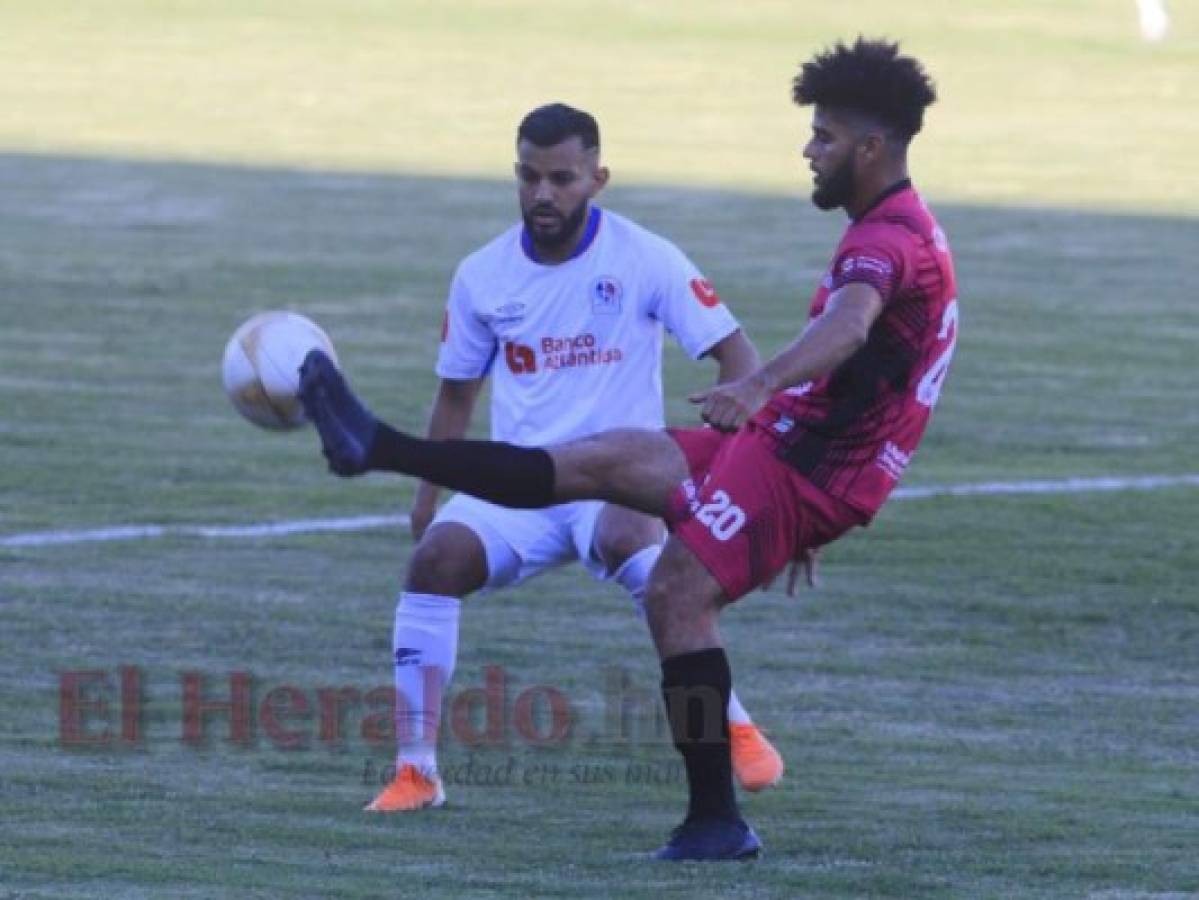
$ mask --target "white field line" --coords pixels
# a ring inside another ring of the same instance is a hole
[[[325,532],[347,532],[408,525],[409,517],[405,514],[303,519],[240,525],[135,525],[84,530],[60,530],[22,533],[0,536],[0,548],[38,547],[96,542],[146,540],[167,537],[194,537],[214,539],[274,537]],[[1107,477],[972,483],[899,488],[892,495],[895,500],[914,500],[941,497],[1070,494],[1123,491],[1142,491],[1181,487],[1199,487],[1199,473],[1174,476]]]
[[[920,499],[947,496],[1066,494],[1123,491],[1131,490],[1140,491],[1179,487],[1199,487],[1199,473],[1189,475],[1165,476],[1071,478],[1059,480],[1034,480],[1003,482],[990,482],[906,488],[899,488],[891,495],[896,499]]]
[[[307,519],[239,525],[141,525],[83,530],[18,533],[0,537],[0,548],[38,547],[54,545],[153,539],[165,537],[236,538],[271,537],[324,532],[355,531],[386,527],[407,525],[410,517],[402,514],[386,516],[365,516],[341,518]]]

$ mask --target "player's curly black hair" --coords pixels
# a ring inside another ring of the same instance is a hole
[[[599,148],[599,129],[596,120],[589,113],[559,102],[541,106],[528,113],[518,127],[517,141],[526,140],[539,147],[549,147],[575,136],[579,137],[585,150]]]
[[[868,115],[890,129],[905,142],[921,130],[924,109],[937,99],[934,85],[919,61],[912,57],[900,55],[899,45],[882,39],[872,40],[859,36],[851,47],[840,42],[803,64],[793,83],[793,100],[798,104],[848,109]]]

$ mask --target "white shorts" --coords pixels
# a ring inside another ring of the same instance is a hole
[[[455,523],[467,527],[479,537],[486,555],[489,576],[484,589],[491,590],[518,584],[548,569],[578,560],[597,579],[604,580],[612,577],[594,551],[594,536],[604,501],[580,501],[539,509],[512,509],[489,503],[465,494],[455,494],[437,513],[432,524]]]

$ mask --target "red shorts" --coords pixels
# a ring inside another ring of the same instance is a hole
[[[680,485],[670,503],[666,521],[675,535],[692,551],[720,585],[731,601],[739,598],[779,573],[801,550],[824,545],[868,520],[864,514],[819,490],[777,455],[777,440],[752,421],[735,433],[724,433],[711,428],[667,429],[686,457],[691,477]]]

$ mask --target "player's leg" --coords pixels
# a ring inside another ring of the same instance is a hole
[[[396,605],[393,638],[393,659],[396,700],[395,724],[397,747],[395,777],[367,807],[368,811],[385,812],[409,811],[443,804],[445,795],[437,774],[436,748],[442,697],[453,675],[457,656],[461,599],[484,586],[488,578],[488,562],[481,537],[467,525],[449,520],[431,525],[414,550],[405,584]]]
[[[743,596],[782,570],[798,548],[823,545],[855,523],[841,511],[804,494],[804,480],[779,457],[773,437],[751,425],[721,442],[698,489],[690,479],[688,501],[672,521],[673,535],[653,573],[647,599],[648,620],[662,662],[664,691],[675,738],[686,763],[691,801],[688,818],[658,855],[668,859],[734,859],[760,846],[738,816],[731,795],[729,732],[724,708],[732,680],[716,625],[721,606]],[[676,698],[698,692],[709,703],[682,702]],[[675,435],[683,447],[692,439],[684,432]],[[714,740],[698,741],[695,736],[706,734]]]
[[[679,486],[689,475],[688,462],[676,440],[664,431],[636,429],[613,429],[547,449],[553,465],[553,491],[557,500],[598,499],[660,518],[669,516],[677,499]]]
[[[457,651],[459,600],[483,587],[489,591],[513,585],[578,557],[570,522],[577,516],[576,503],[543,510],[517,510],[504,508],[458,493],[438,511],[436,518],[414,552],[406,585],[397,607],[394,642],[397,701],[397,777],[371,806],[378,811],[398,811],[423,808],[432,794],[442,795],[436,772],[436,738],[444,693],[453,675]]]
[[[547,450],[497,442],[458,440],[431,441],[408,435],[380,421],[359,401],[327,355],[312,350],[302,368],[300,394],[306,413],[316,426],[331,470],[346,477],[372,470],[401,472],[508,507],[537,508],[580,499],[602,499],[658,516],[665,515],[678,484],[687,474],[686,461],[677,444],[663,432],[628,429],[609,431]]]
[[[667,543],[651,577],[647,599],[647,612],[651,633],[661,661],[663,698],[674,744],[683,759],[688,785],[688,809],[683,823],[656,855],[663,860],[707,859],[742,859],[758,855],[762,847],[757,837],[741,817],[734,796],[729,723],[727,713],[732,677],[717,625],[719,613],[728,600],[721,585],[682,542],[673,536]]]
[[[607,573],[629,593],[640,616],[645,618],[645,596],[651,572],[662,551],[665,528],[660,520],[620,506],[605,503],[596,518],[592,540],[593,551],[603,563]],[[733,688],[730,692],[728,709],[733,768],[737,782],[746,790],[756,792],[777,784],[786,770],[781,755],[754,723]],[[700,440],[707,439],[708,435],[700,433]]]

